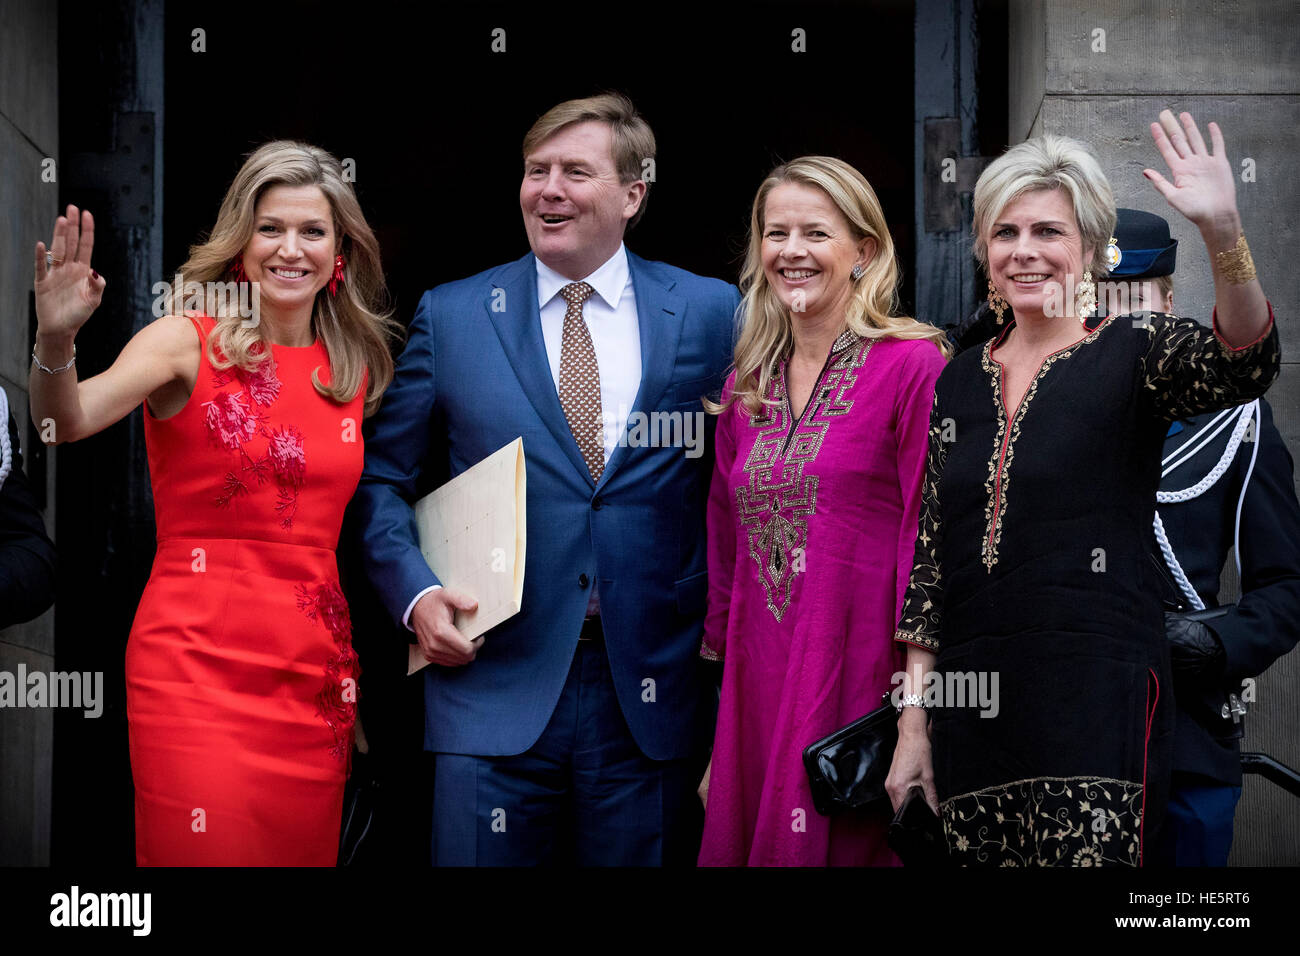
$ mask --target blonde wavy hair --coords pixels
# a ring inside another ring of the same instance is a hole
[[[300,142],[281,140],[266,143],[250,154],[236,175],[221,204],[215,225],[206,240],[189,248],[189,258],[179,269],[172,295],[172,312],[183,315],[186,300],[185,287],[193,283],[234,282],[234,266],[254,233],[256,203],[269,188],[277,185],[318,187],[331,205],[339,250],[345,259],[344,280],[334,297],[324,288],[317,294],[312,317],[313,332],[322,340],[330,358],[331,384],[321,384],[319,367],[312,372],[312,383],[320,394],[340,404],[354,400],[368,371],[364,414],[372,415],[395,372],[390,346],[402,327],[391,318],[377,240],[364,217],[351,184],[344,179],[342,164],[326,150]],[[259,324],[247,327],[236,306],[217,298],[214,332],[208,336],[207,357],[217,370],[235,366],[251,371],[270,356]]]
[[[735,386],[730,398],[720,404],[705,400],[706,409],[717,415],[738,400],[750,414],[758,414],[770,400],[765,399],[779,363],[793,354],[792,318],[768,282],[761,261],[767,199],[774,188],[789,182],[816,188],[828,196],[850,226],[855,243],[871,237],[877,248],[862,277],[853,282],[853,291],[846,308],[845,328],[866,339],[928,339],[947,357],[950,351],[943,330],[897,313],[900,274],[895,251],[879,200],[867,180],[849,164],[834,157],[805,156],[776,167],[760,185],[753,204],[746,256],[740,280],[742,327],[734,352]]]

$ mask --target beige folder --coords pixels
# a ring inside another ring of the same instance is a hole
[[[471,640],[520,611],[524,579],[526,544],[526,476],[525,459],[521,436],[418,501],[414,507],[421,553],[444,586],[476,598],[479,607],[473,612],[456,611],[454,622],[462,634]],[[428,664],[417,643],[411,646],[408,659],[408,676]]]

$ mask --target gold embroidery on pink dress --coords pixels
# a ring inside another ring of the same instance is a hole
[[[835,341],[828,365],[818,380],[800,421],[793,426],[783,368],[773,379],[772,398],[776,403],[750,419],[749,426],[761,429],[744,463],[747,484],[735,488],[738,516],[746,534],[749,552],[757,567],[758,579],[766,591],[767,605],[777,621],[781,620],[790,602],[792,583],[807,545],[808,519],[815,514],[819,477],[805,474],[805,467],[816,460],[831,422],[848,413],[854,402],[844,396],[857,380],[854,370],[862,366],[872,342],[846,331]]]

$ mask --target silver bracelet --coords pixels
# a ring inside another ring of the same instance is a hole
[[[50,368],[43,364],[37,356],[34,347],[32,353],[32,358],[39,370],[47,374],[52,375],[67,371],[75,364],[76,358],[76,346],[73,342],[73,354],[66,364],[57,368]]]
[[[902,697],[898,706],[898,710],[900,714],[904,708],[909,707],[925,708],[924,698],[918,694],[910,694]]]

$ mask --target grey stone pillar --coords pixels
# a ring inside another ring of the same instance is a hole
[[[45,468],[44,448],[30,439],[27,383],[34,321],[32,306],[32,248],[39,237],[48,241],[58,206],[58,105],[57,4],[37,0],[4,0],[0,30],[0,164],[5,173],[0,178],[0,316],[0,381],[18,426],[29,476],[44,483],[47,528],[54,528],[54,467]],[[7,709],[0,711],[0,866],[49,864],[53,721],[50,709]],[[0,631],[0,671],[15,673],[21,663],[29,672],[54,670],[54,615],[51,610],[32,622]]]

